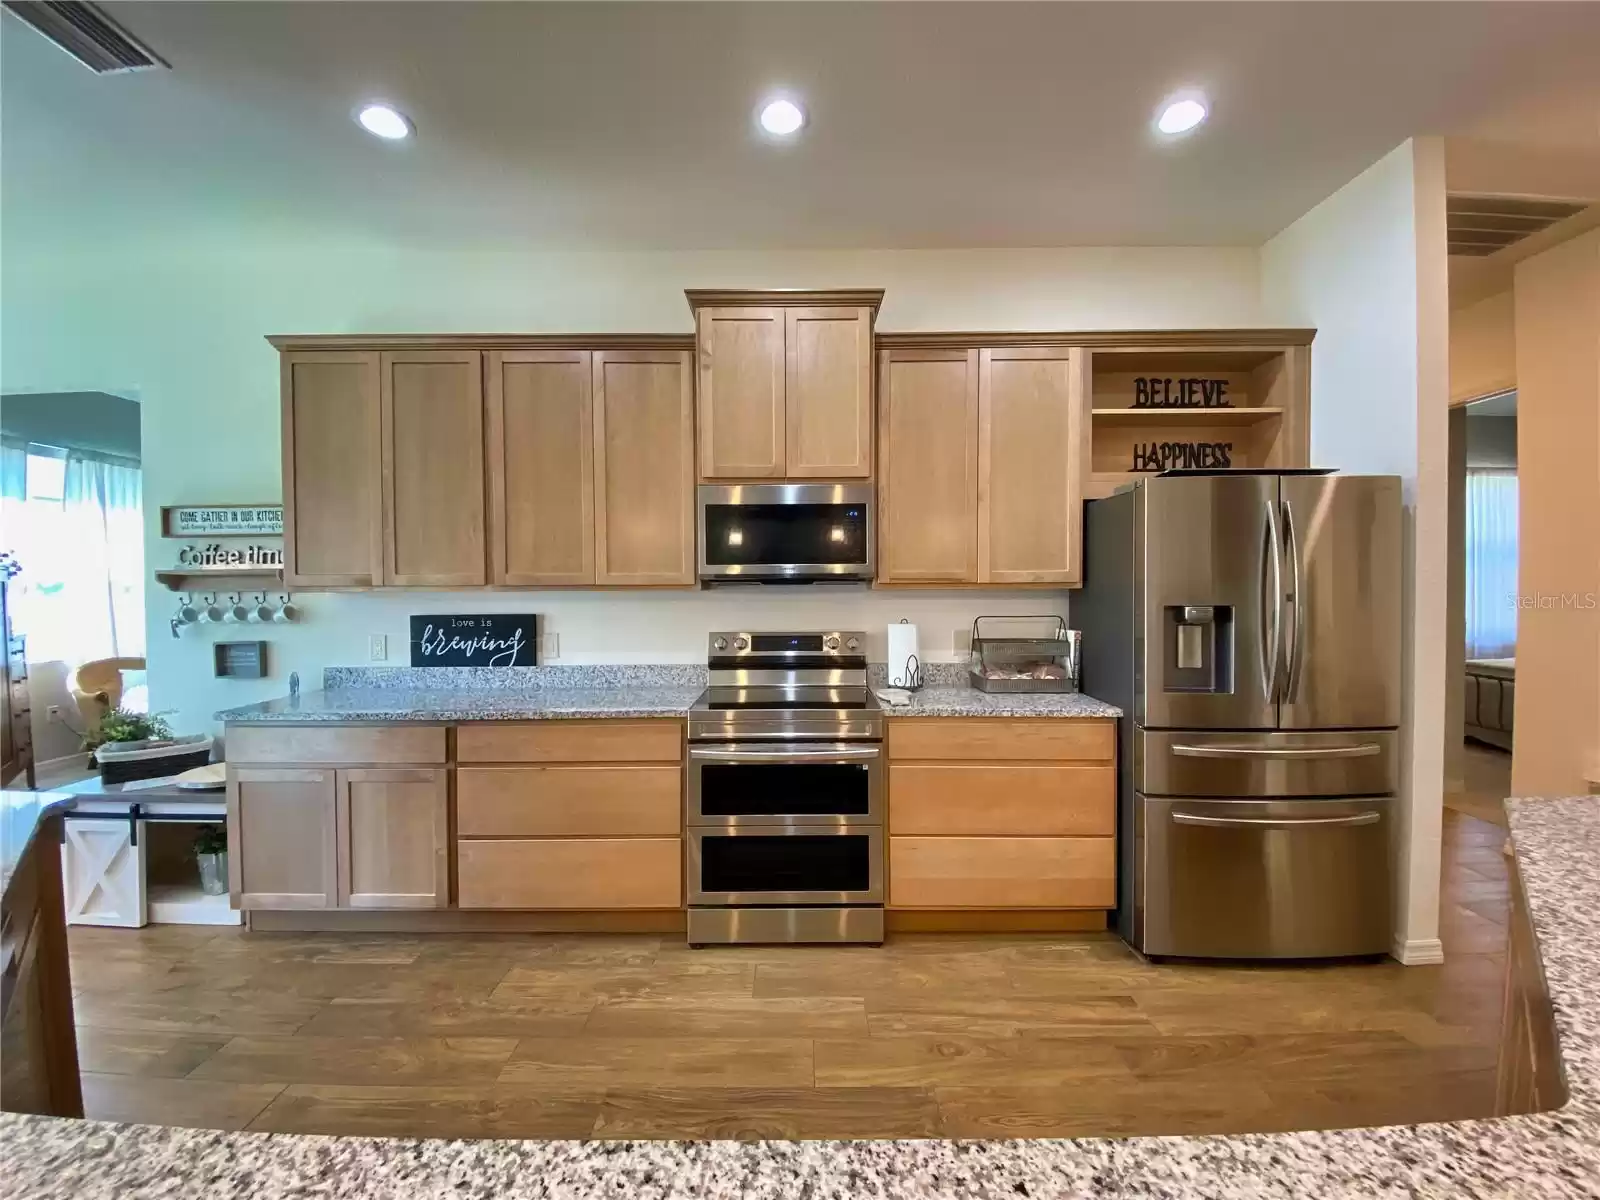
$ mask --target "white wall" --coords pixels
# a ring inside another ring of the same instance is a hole
[[[1439,961],[1438,908],[1442,808],[1447,558],[1447,485],[1448,317],[1443,148],[1439,139],[1416,139],[1401,145],[1262,248],[1263,305],[1279,320],[1318,328],[1312,357],[1312,464],[1366,473],[1399,474],[1404,480],[1406,519],[1401,798],[1396,865],[1397,924],[1394,953],[1404,962]]]
[[[3,390],[107,390],[140,397],[143,421],[148,566],[169,566],[180,544],[158,538],[158,509],[168,503],[271,501],[281,496],[277,362],[263,335],[295,332],[692,331],[684,287],[867,286],[887,288],[881,329],[1054,329],[1220,327],[1275,323],[1261,318],[1257,252],[1248,248],[1100,248],[998,251],[571,254],[313,244],[243,233],[218,245],[196,238],[179,245],[46,245],[9,230],[0,283]],[[983,612],[1066,611],[1066,593],[783,591],[692,593],[351,594],[306,597],[304,626],[271,630],[273,677],[255,684],[212,679],[209,629],[171,638],[167,621],[176,599],[153,585],[147,597],[152,706],[171,711],[178,730],[207,728],[212,710],[284,693],[290,669],[314,687],[324,665],[365,662],[370,631],[389,635],[392,661],[402,661],[409,612],[520,610],[547,614],[564,661],[699,661],[708,629],[733,625],[863,626],[881,655],[882,626],[905,615],[920,624],[929,659],[954,657],[954,633]]]

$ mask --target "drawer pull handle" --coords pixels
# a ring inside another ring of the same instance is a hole
[[[1253,826],[1359,826],[1377,823],[1381,818],[1381,813],[1374,811],[1368,811],[1351,816],[1322,818],[1237,818],[1215,817],[1178,812],[1172,813],[1172,821],[1177,824],[1212,827]]]
[[[1208,758],[1256,757],[1290,759],[1350,758],[1375,756],[1381,753],[1381,745],[1369,742],[1352,745],[1325,747],[1259,747],[1236,745],[1200,745],[1176,744],[1171,748],[1175,756]]]

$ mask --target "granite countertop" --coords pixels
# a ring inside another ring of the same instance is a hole
[[[683,717],[702,689],[698,688],[613,686],[589,688],[571,687],[497,691],[483,688],[453,689],[389,687],[321,690],[216,712],[215,719],[226,722],[258,723],[417,722],[442,722],[613,717]]]
[[[7,791],[0,791],[0,894],[9,886],[13,872],[30,845],[40,823],[51,814],[74,804],[74,797],[60,792]]]
[[[280,1200],[311,1195],[386,1200],[417,1197],[687,1200],[691,1197],[840,1200],[1016,1199],[1020,1197],[1291,1198],[1355,1197],[1573,1200],[1600,1195],[1600,934],[1600,798],[1510,801],[1512,831],[1552,1002],[1570,1097],[1563,1109],[1540,1114],[1424,1125],[1285,1134],[1115,1139],[757,1143],[695,1142],[458,1141],[227,1133],[0,1114],[6,1193],[48,1200],[193,1196],[214,1200]]]
[[[962,717],[1119,718],[1122,714],[1120,709],[1083,693],[1032,694],[1028,693],[985,693],[968,686],[945,686],[931,685],[911,694],[910,704],[892,707],[884,702],[884,712],[891,717]]]

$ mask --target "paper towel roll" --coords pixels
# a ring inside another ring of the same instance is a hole
[[[918,630],[917,625],[901,622],[887,625],[887,654],[886,661],[888,682],[891,687],[916,687],[921,685],[921,662],[918,644]]]

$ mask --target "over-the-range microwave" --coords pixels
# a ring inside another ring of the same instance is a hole
[[[869,483],[701,485],[698,489],[698,577],[706,583],[788,583],[871,580],[873,574],[875,549],[872,487]]]

